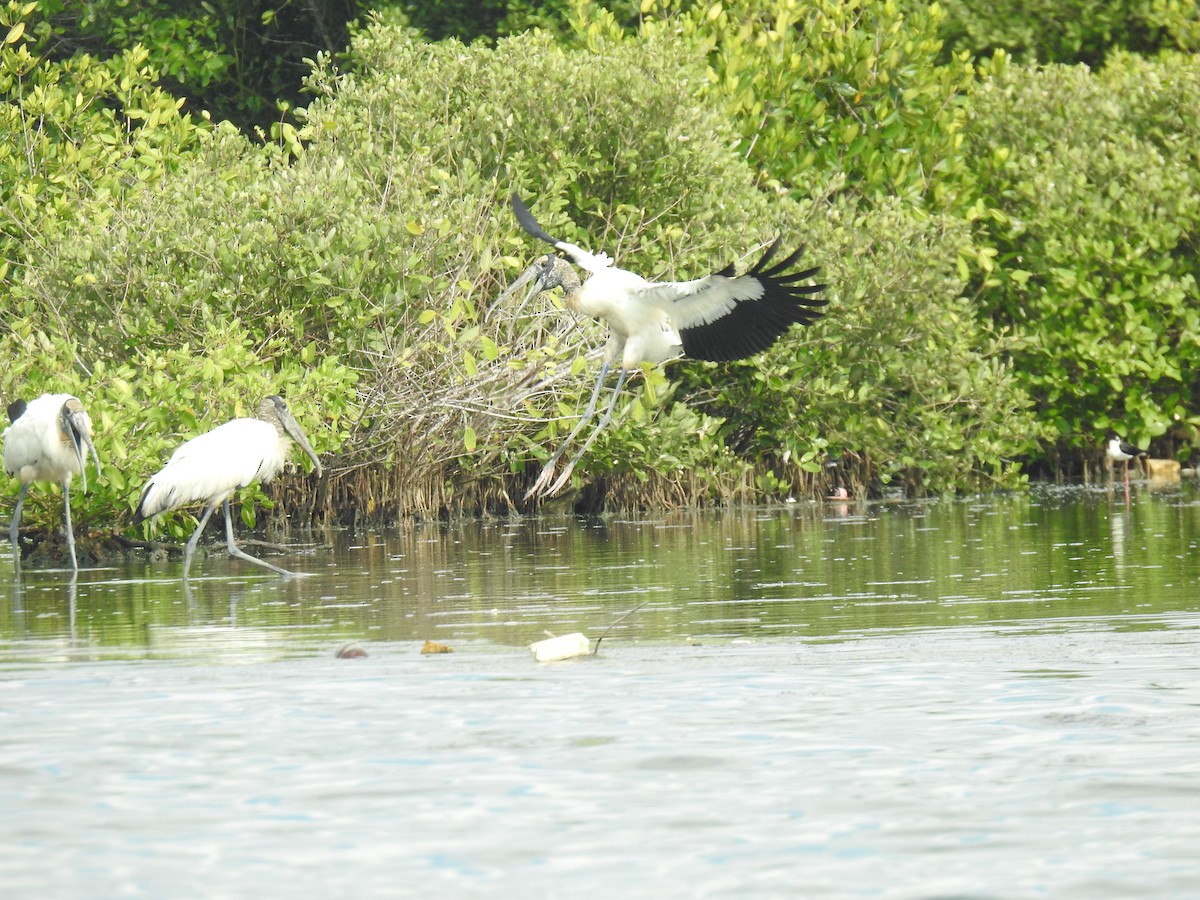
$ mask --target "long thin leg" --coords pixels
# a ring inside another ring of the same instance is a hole
[[[551,456],[544,465],[542,471],[532,487],[525,493],[525,499],[542,492],[554,477],[554,471],[558,461],[594,414],[602,387],[610,367],[610,362],[605,359],[597,378],[589,402],[576,425],[568,437]]]
[[[294,573],[246,553],[237,546],[234,540],[230,503],[227,498],[224,503],[224,515],[226,527],[227,547],[230,554],[246,561],[251,562],[272,570],[282,575],[293,575]]]
[[[24,503],[29,487],[29,482],[23,482],[21,488],[10,525],[9,536],[13,551],[15,570],[19,577],[20,569],[19,524],[21,517]]]
[[[210,517],[216,506],[215,501],[206,507],[202,515],[197,528],[187,543],[185,549],[183,581],[187,582],[191,561],[200,537]]]
[[[63,481],[64,507],[64,523],[67,543],[72,564],[73,571],[78,572],[78,564],[77,560],[71,515],[69,492],[69,481]]]
[[[77,592],[77,572],[73,572],[70,578],[68,586],[69,610],[69,634],[72,641],[76,639],[76,614]]]
[[[619,396],[627,376],[626,370],[622,368],[619,373],[618,381],[613,391],[605,413],[583,445],[569,462],[559,477],[547,492],[550,496],[556,493],[568,482],[574,467],[590,447],[598,435],[611,421],[617,399]]]

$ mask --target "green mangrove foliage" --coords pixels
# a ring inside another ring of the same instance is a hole
[[[985,486],[1012,487],[1022,482],[1014,458],[1037,427],[1005,351],[1009,343],[976,316],[955,263],[972,241],[967,224],[951,217],[916,218],[901,202],[882,204],[865,214],[850,199],[842,198],[823,210],[835,227],[829,242],[818,249],[830,259],[823,276],[838,287],[836,303],[814,345],[799,347],[780,344],[743,368],[744,379],[713,378],[713,405],[727,416],[730,443],[751,459],[772,459],[770,471],[760,476],[760,486],[770,493],[803,489],[810,482],[822,483],[827,457],[841,460],[840,470],[830,477],[858,490],[896,484],[915,494]]]
[[[354,0],[307,0],[303,3],[274,2],[270,0],[88,0],[37,0],[38,17],[32,30],[39,54],[56,61],[86,55],[101,58],[118,57],[137,49],[152,53],[151,63],[159,73],[161,86],[193,109],[219,119],[229,118],[248,130],[267,127],[300,98],[300,82],[308,67],[305,61],[318,51],[337,52],[346,44],[350,22],[368,13],[373,6]]]
[[[292,357],[294,346],[280,339],[266,346],[253,346],[236,322],[211,326],[200,344],[182,343],[165,350],[148,349],[124,358],[95,352],[72,337],[35,330],[29,318],[8,321],[2,349],[21,363],[0,373],[0,395],[30,399],[44,392],[70,392],[82,398],[90,414],[102,466],[101,477],[88,479],[88,493],[72,492],[73,516],[82,554],[92,553],[86,535],[92,530],[108,532],[130,519],[143,485],[182,442],[231,418],[252,415],[260,397],[277,392],[293,400],[292,406],[318,453],[332,452],[345,440],[347,424],[338,406],[317,408],[317,398],[336,397],[353,375],[330,359],[318,360],[310,345]],[[59,526],[62,505],[54,489],[31,492],[23,524],[27,527]],[[243,518],[252,526],[257,504],[270,509],[272,503],[257,484],[241,492]],[[175,515],[166,517],[168,535],[186,538],[192,529]],[[156,527],[146,524],[143,534],[152,535]],[[280,361],[275,369],[265,363],[269,358]]]
[[[730,149],[734,136],[715,111],[680,98],[701,85],[704,76],[678,45],[615,44],[592,52],[564,49],[545,36],[506,39],[495,49],[420,42],[399,29],[375,25],[353,43],[354,70],[341,75],[319,69],[311,81],[320,98],[306,109],[302,165],[353,158],[356,170],[370,173],[372,215],[395,218],[403,289],[396,291],[396,306],[376,333],[386,349],[368,396],[379,437],[409,447],[399,465],[424,465],[429,473],[463,471],[504,492],[506,472],[521,474],[570,428],[592,378],[603,338],[595,323],[575,321],[544,299],[522,321],[512,321],[512,305],[494,307],[506,284],[544,250],[518,230],[507,201],[511,190],[521,190],[548,227],[575,241],[609,249],[631,268],[683,277],[684,252],[710,261],[777,229],[792,230],[785,217],[796,208],[755,191],[752,174]],[[700,470],[724,485],[730,463],[715,457]],[[636,448],[625,449],[626,470],[649,468]],[[363,446],[367,457],[396,455],[372,440]],[[674,437],[668,452],[697,433],[691,429]],[[714,199],[711,185],[722,184],[722,194]]]
[[[961,189],[965,163],[959,152],[966,94],[975,77],[967,54],[940,63],[942,13],[937,5],[871,0],[740,0],[698,5],[675,0],[654,4],[657,14],[643,19],[638,35],[628,35],[629,40],[685,40],[708,62],[702,102],[721,106],[742,134],[742,152],[761,168],[766,186],[784,186],[802,196],[823,190],[833,174],[845,174],[844,189],[875,198],[896,197],[920,204],[929,195],[948,206]],[[622,32],[612,16],[595,7],[579,25],[584,41],[611,39]]]
[[[0,374],[2,396],[31,398],[45,391],[70,391],[83,398],[96,424],[105,477],[89,482],[89,497],[79,499],[83,524],[121,525],[135,504],[141,480],[158,468],[181,441],[253,407],[263,393],[287,393],[302,421],[320,397],[327,428],[311,430],[326,452],[341,445],[356,376],[294,325],[287,310],[268,322],[242,318],[258,311],[215,301],[233,293],[212,261],[231,248],[220,234],[175,233],[185,245],[168,248],[164,230],[174,228],[171,192],[186,188],[192,178],[210,183],[213,171],[200,172],[198,160],[218,165],[231,158],[267,169],[284,155],[274,148],[254,148],[226,126],[214,132],[179,112],[180,102],[162,91],[141,47],[107,62],[80,55],[58,64],[38,60],[28,49],[35,4],[8,5],[9,36],[0,50],[0,83],[6,102],[0,108],[0,197],[2,214],[0,272],[0,354],[16,363]],[[201,280],[177,279],[175,265],[187,253]],[[37,500],[26,523],[36,528],[48,503]],[[246,504],[243,514],[253,519],[253,504]]]
[[[106,61],[83,55],[58,63],[47,63],[30,50],[36,29],[36,4],[10,2],[0,9],[0,278],[20,278],[20,265],[59,225],[72,219],[79,204],[86,199],[117,205],[128,191],[155,181],[192,149],[199,130],[189,117],[178,112],[181,103],[156,85],[157,72],[148,62],[148,51],[140,47]]]
[[[941,29],[948,48],[983,56],[1001,50],[1024,62],[1103,64],[1115,49],[1150,54],[1166,49],[1200,50],[1200,7],[1192,0],[995,0],[985,3],[968,0],[940,0],[946,17]]]
[[[289,141],[256,147],[226,125],[196,135],[193,148],[172,170],[114,202],[87,201],[42,250],[37,267],[9,288],[25,332],[66,336],[78,370],[144,364],[146,356],[192,348],[168,374],[177,387],[162,400],[163,415],[182,410],[167,435],[191,434],[192,419],[221,420],[231,403],[212,404],[205,361],[227,343],[246,348],[266,382],[325,359],[331,367],[317,384],[300,383],[297,410],[318,401],[329,439],[346,434],[330,501],[372,514],[503,505],[573,422],[592,378],[602,337],[595,323],[575,321],[544,298],[518,322],[498,297],[540,248],[518,231],[506,202],[510,190],[521,189],[552,231],[609,251],[636,270],[678,278],[694,277],[776,235],[809,242],[811,257],[827,267],[837,339],[821,339],[827,324],[790,336],[759,366],[677,366],[678,382],[649,374],[587,468],[633,503],[652,472],[678,483],[680,467],[690,474],[671,500],[770,495],[809,488],[823,447],[851,450],[873,466],[863,480],[897,478],[910,437],[881,427],[863,440],[848,433],[848,398],[875,397],[882,409],[940,401],[887,399],[894,391],[913,392],[912,378],[888,381],[879,365],[853,362],[896,297],[912,290],[877,240],[897,227],[902,241],[931,250],[911,262],[935,282],[934,297],[947,297],[946,264],[963,252],[962,232],[924,216],[907,220],[896,208],[859,214],[832,192],[805,203],[757,189],[755,170],[736,153],[737,135],[712,105],[691,100],[707,82],[686,44],[666,39],[602,42],[590,50],[566,50],[543,35],[507,39],[494,48],[424,43],[403,29],[376,23],[356,38],[344,73],[321,60],[309,81],[315,96]],[[1006,370],[988,362],[992,346],[968,317],[955,323],[900,311],[912,333],[896,346],[892,375],[940,367],[949,344],[979,376],[967,386],[982,404],[1003,397],[1018,411]],[[945,481],[913,476],[910,483],[939,488],[974,483],[979,457],[967,452],[947,457]],[[152,472],[163,448],[137,447],[131,469]],[[644,490],[665,497],[662,477]],[[546,102],[553,97],[574,98],[560,110]]]
[[[328,482],[292,500],[315,514],[377,517],[511,507],[585,402],[603,342],[602,330],[542,296],[520,313],[504,289],[543,248],[516,227],[507,196],[518,189],[550,232],[609,253],[648,277],[690,279],[733,261],[746,266],[774,236],[806,244],[829,287],[829,317],[749,362],[715,365],[682,360],[634,379],[614,422],[576,473],[586,504],[680,503],[785,496],[828,488],[827,456],[844,462],[835,477],[870,492],[893,486],[928,492],[1021,484],[1019,461],[1062,450],[1086,454],[1108,426],[1143,441],[1198,423],[1195,392],[1198,102],[1196,56],[1106,53],[1104,69],[1022,66],[943,43],[963,19],[956,9],[899,0],[745,0],[619,4],[621,22],[598,5],[576,0],[558,30],[479,43],[431,42],[386,17],[366,21],[338,61],[319,53],[304,84],[308,105],[277,121],[272,140],[189,114],[161,86],[159,57],[136,45],[112,58],[39,59],[48,31],[35,3],[5,2],[0,16],[0,351],[13,363],[0,377],[6,396],[70,389],[88,400],[106,468],[79,521],[123,526],[142,482],[181,440],[251,407],[262,393],[283,392],[329,465]],[[1189,46],[1188,15],[1171,0],[1143,5],[1178,46]],[[37,500],[27,521],[56,521],[50,500]],[[539,11],[494,3],[522,22]]]
[[[1170,53],[1153,60],[1114,51],[1115,46],[1195,48],[1200,17],[1194,4],[1172,2],[1002,4],[998,7],[914,3],[800,2],[793,0],[731,0],[716,4],[659,3],[665,14],[642,22],[641,34],[667,33],[697,42],[709,62],[707,98],[723,103],[742,131],[744,151],[764,170],[764,181],[805,197],[833,175],[844,175],[844,189],[870,205],[889,197],[969,224],[969,237],[954,248],[960,278],[976,299],[972,323],[990,337],[973,343],[989,366],[999,364],[1017,397],[1037,396],[1039,419],[1024,422],[1030,442],[1024,446],[1009,429],[983,454],[995,463],[1005,458],[1076,457],[1093,452],[1100,434],[1112,427],[1144,443],[1168,434],[1162,449],[1187,458],[1197,442],[1193,370],[1196,260],[1194,197],[1200,146],[1196,138],[1196,56]],[[1087,46],[1104,46],[1105,69],[1013,66],[1003,53],[987,61],[971,60],[967,47],[1011,45],[1012,28],[1028,35],[1031,55],[1080,59]],[[578,28],[584,40],[621,33],[613,18],[595,10]],[[995,43],[962,42],[954,53],[944,43],[971,26]],[[1002,10],[989,28],[988,10]]]
[[[995,211],[983,222],[986,241],[996,248],[998,265],[978,291],[983,311],[1011,330],[1016,340],[1012,353],[1021,382],[1038,401],[1040,419],[1052,425],[1059,445],[1076,449],[1092,446],[1111,428],[1144,445],[1174,429],[1187,454],[1200,421],[1200,307],[1197,303],[1197,281],[1200,276],[1200,61],[1193,55],[1168,54],[1155,61],[1118,53],[1098,72],[1058,65],[1035,69],[998,65],[973,98],[969,147],[977,156],[981,191]]]

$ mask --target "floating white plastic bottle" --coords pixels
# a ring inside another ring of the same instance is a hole
[[[579,656],[589,655],[591,651],[588,638],[583,633],[574,633],[555,637],[530,644],[530,648],[538,662],[547,662],[563,660]]]

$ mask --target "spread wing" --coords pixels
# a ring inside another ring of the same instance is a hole
[[[511,202],[519,225],[530,235],[546,242],[570,256],[576,265],[591,273],[595,273],[611,267],[613,263],[612,259],[603,253],[594,254],[575,245],[552,237],[537,223],[529,209],[515,191],[511,196]]]
[[[776,239],[753,268],[744,274],[737,275],[732,264],[716,273],[693,281],[652,283],[637,293],[648,301],[666,305],[672,325],[679,331],[686,356],[713,361],[725,361],[745,358],[767,349],[793,324],[810,325],[824,314],[821,310],[829,300],[812,296],[825,289],[825,284],[798,284],[818,274],[819,267],[790,272],[805,251],[803,246],[774,266],[766,268],[780,245],[780,239]]]

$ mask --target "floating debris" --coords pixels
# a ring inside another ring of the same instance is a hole
[[[531,644],[530,648],[538,662],[547,662],[563,660],[583,656],[597,654],[601,643],[613,628],[635,612],[646,606],[649,601],[645,601],[626,612],[610,624],[596,641],[594,647],[590,645],[589,639],[583,634],[578,632],[558,637],[547,631],[548,639]]]
[[[436,642],[430,640],[426,640],[421,650],[421,654],[437,654],[450,653],[454,652],[452,648],[444,644]]]
[[[367,652],[355,642],[349,642],[340,646],[335,653],[335,657],[344,659],[351,658],[364,658],[368,656]]]
[[[530,648],[538,662],[547,662],[563,660],[588,655],[592,652],[588,638],[583,633],[573,633],[566,635],[554,637],[531,644]]]
[[[1147,475],[1152,481],[1167,482],[1180,481],[1182,469],[1181,465],[1177,460],[1148,458],[1144,462]]]

